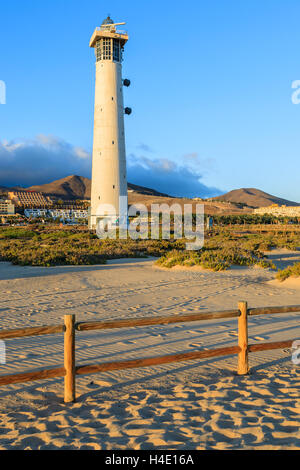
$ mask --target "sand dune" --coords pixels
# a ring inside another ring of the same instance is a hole
[[[269,281],[269,284],[278,287],[296,289],[300,289],[300,277],[296,276],[292,276],[283,281],[280,281],[276,279]]]
[[[77,377],[77,403],[70,405],[63,404],[63,379],[58,379],[0,387],[0,449],[277,449],[300,449],[299,420],[300,403],[299,394],[299,366],[292,363],[290,350],[275,350],[250,354],[251,375],[244,377],[235,376],[237,358],[233,356],[98,374]],[[162,270],[153,266],[153,260],[115,260],[104,266],[61,267],[49,268],[15,267],[0,262],[0,302],[1,328],[13,328],[61,323],[64,313],[76,313],[78,321],[179,314],[188,312],[220,310],[236,307],[238,300],[247,300],[252,307],[278,305],[300,304],[300,291],[291,287],[280,287],[267,283],[275,276],[272,271],[255,268],[242,268],[218,273],[203,271]],[[147,357],[237,344],[237,320],[231,319],[183,324],[77,333],[76,361],[82,364]],[[42,366],[61,366],[63,358],[63,335],[7,340],[7,363],[0,366],[0,373],[5,374],[36,369]],[[249,337],[251,343],[300,338],[299,313],[258,317],[249,318]]]

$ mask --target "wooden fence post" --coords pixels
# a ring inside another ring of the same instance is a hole
[[[249,373],[248,354],[248,327],[247,320],[248,306],[247,302],[238,302],[238,308],[240,311],[240,315],[238,318],[238,346],[242,349],[238,354],[238,366],[237,375],[244,375]]]
[[[64,380],[64,402],[67,403],[74,402],[76,397],[75,388],[75,315],[65,315],[64,318],[65,329],[64,338],[64,365],[66,373]]]

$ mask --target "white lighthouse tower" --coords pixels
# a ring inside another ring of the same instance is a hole
[[[126,23],[116,23],[108,16],[103,22],[100,28],[96,28],[90,41],[90,47],[95,48],[96,64],[95,103],[94,116],[94,134],[92,168],[91,204],[89,219],[89,228],[95,229],[100,219],[116,216],[116,221],[127,212],[127,185],[124,122],[124,114],[131,114],[131,108],[124,108],[123,99],[123,86],[129,86],[131,81],[122,79],[122,58],[124,47],[128,39],[127,32],[116,30],[118,26]],[[120,207],[120,195],[122,202]]]

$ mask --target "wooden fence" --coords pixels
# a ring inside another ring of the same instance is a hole
[[[152,366],[176,362],[216,357],[237,354],[238,358],[237,375],[244,375],[249,373],[249,366],[248,353],[276,349],[291,348],[294,339],[277,342],[271,342],[248,345],[248,317],[259,315],[292,313],[293,312],[300,312],[300,305],[277,307],[255,308],[248,308],[247,302],[239,302],[238,309],[214,312],[146,318],[134,318],[126,320],[118,320],[102,322],[75,322],[75,315],[64,315],[64,325],[28,328],[12,330],[0,330],[0,340],[25,337],[64,333],[64,367],[51,368],[25,373],[0,376],[0,385],[4,385],[27,382],[56,377],[64,377],[64,399],[65,403],[74,402],[76,397],[75,384],[76,375],[93,374],[99,372]],[[75,366],[75,333],[82,331],[140,327],[161,324],[165,325],[176,323],[234,318],[238,318],[238,344],[234,346],[155,357],[81,366]]]

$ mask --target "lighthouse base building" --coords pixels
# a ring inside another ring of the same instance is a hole
[[[98,222],[109,217],[117,223],[122,218],[126,217],[127,209],[127,185],[125,139],[124,122],[124,114],[131,114],[130,108],[124,109],[123,98],[123,86],[129,86],[130,81],[122,78],[122,64],[124,47],[128,39],[127,32],[117,30],[117,26],[126,23],[114,23],[109,16],[102,24],[100,28],[96,28],[90,42],[90,47],[95,48],[96,65],[95,101],[94,118],[94,132],[92,168],[91,205],[89,215],[89,229],[96,229]]]

